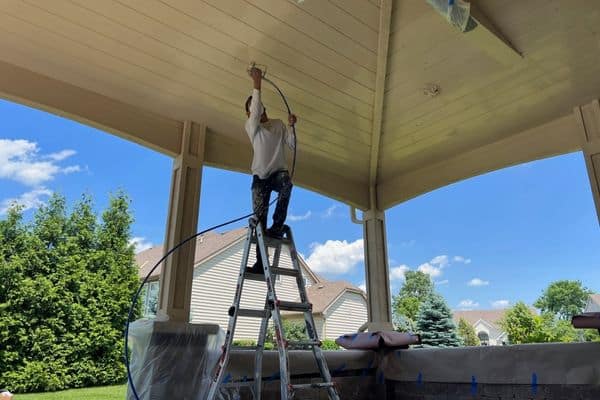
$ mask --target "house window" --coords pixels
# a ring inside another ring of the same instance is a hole
[[[159,281],[153,281],[145,284],[144,289],[142,293],[142,316],[145,318],[152,318],[156,317],[158,303]]]
[[[481,331],[477,334],[480,341],[481,345],[485,346],[489,345],[489,336],[487,332]]]

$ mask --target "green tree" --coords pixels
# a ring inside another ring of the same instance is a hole
[[[458,334],[462,341],[465,346],[476,346],[480,345],[480,341],[475,331],[474,327],[462,318],[460,318],[458,325]]]
[[[548,312],[557,315],[559,319],[570,320],[573,316],[582,312],[592,292],[588,289],[584,287],[580,281],[564,280],[552,282],[539,298],[535,301],[534,305],[544,313]]]
[[[457,334],[456,327],[452,319],[452,315],[443,297],[436,293],[432,293],[427,301],[422,304],[417,317],[416,324],[416,330],[421,336],[422,343],[426,345],[441,347],[456,347],[461,345],[461,341]]]
[[[523,302],[517,302],[514,306],[507,311],[505,317],[500,323],[505,332],[507,333],[510,343],[515,344],[529,343],[544,342],[543,321],[541,317],[534,314],[532,310]]]
[[[398,294],[393,299],[393,310],[394,324],[398,330],[405,331],[413,331],[416,327],[415,323],[419,312],[420,307],[430,296],[433,292],[433,283],[428,275],[420,271],[407,271],[405,274],[405,281]]]
[[[55,195],[37,211],[31,223],[25,225],[19,208],[10,210],[6,219],[0,222],[0,376],[0,386],[7,386],[19,392],[56,390],[74,387],[120,383],[125,378],[122,360],[122,334],[128,306],[138,280],[132,249],[129,245],[129,229],[132,219],[128,206],[129,202],[123,193],[118,193],[111,200],[99,226],[90,196],[83,196],[68,214],[64,197]]]
[[[283,319],[283,328],[285,335],[286,340],[291,341],[304,341],[308,339],[306,331],[306,326],[304,321],[299,321],[287,320]],[[271,322],[267,334],[265,341],[270,343],[276,347],[275,332],[273,323]]]

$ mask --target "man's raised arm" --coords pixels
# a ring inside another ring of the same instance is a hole
[[[249,109],[249,116],[245,126],[246,130],[248,134],[252,138],[258,129],[263,111],[263,108],[261,100],[261,90],[262,72],[259,68],[253,67],[250,72],[250,75],[253,81],[253,85],[252,98]]]

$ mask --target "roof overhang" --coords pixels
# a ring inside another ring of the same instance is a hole
[[[91,125],[172,157],[180,152],[183,121],[191,120],[206,128],[205,164],[248,173],[252,152],[243,129],[244,116],[242,105],[251,85],[244,68],[251,61],[267,65],[269,76],[280,85],[300,121],[298,125],[299,150],[295,183],[364,210],[374,206],[385,209],[436,188],[495,169],[581,149],[576,124],[571,115],[573,107],[600,97],[599,32],[600,10],[593,1],[574,6],[567,0],[556,0],[551,3],[510,0],[471,1],[476,28],[466,33],[458,32],[423,0],[358,0],[321,2],[315,1],[220,0],[159,2],[142,1],[56,2],[6,0],[0,12],[0,96]],[[284,117],[284,106],[274,90],[265,85],[263,96],[271,116]]]

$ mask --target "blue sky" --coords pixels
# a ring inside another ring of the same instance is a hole
[[[386,213],[389,257],[393,293],[401,286],[403,272],[409,269],[420,269],[431,274],[439,292],[443,293],[452,309],[486,309],[509,305],[520,299],[532,303],[550,282],[559,279],[578,279],[595,291],[600,291],[600,231],[582,155],[576,153],[525,164],[480,176],[426,194],[393,208]],[[141,247],[161,243],[163,239],[172,161],[167,157],[100,131],[50,114],[5,101],[0,101],[0,213],[12,199],[18,199],[34,208],[55,191],[66,195],[70,202],[76,201],[84,192],[92,194],[99,210],[106,206],[108,194],[122,188],[130,195],[136,220],[132,232]],[[350,222],[348,206],[300,188],[294,188],[288,221],[294,228],[298,247],[314,269],[329,279],[345,279],[357,285],[364,284],[364,266],[362,260],[362,227]],[[250,207],[250,176],[209,168],[205,168],[203,175],[199,230],[248,212]]]

